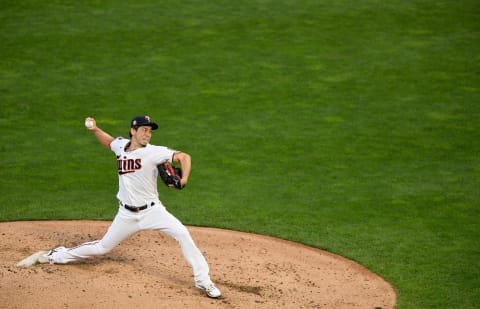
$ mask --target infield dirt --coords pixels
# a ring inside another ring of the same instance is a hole
[[[140,232],[123,242],[107,255],[68,265],[57,265],[43,264],[25,268],[15,267],[17,262],[36,251],[50,249],[57,246],[73,246],[84,242],[101,238],[111,223],[101,221],[31,221],[0,223],[1,247],[2,257],[1,261],[0,302],[3,308],[231,308],[384,308],[395,308],[396,294],[391,285],[380,277],[355,262],[321,250],[276,238],[226,230],[196,227],[188,227],[193,238],[209,262],[212,279],[224,294],[220,299],[210,299],[194,287],[191,270],[184,260],[176,241],[157,231]]]

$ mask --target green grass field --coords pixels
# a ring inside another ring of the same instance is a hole
[[[324,1],[320,0],[238,1],[7,1],[0,3],[0,166],[0,221],[23,220],[91,219],[111,220],[116,210],[117,180],[114,157],[82,126],[85,116],[94,116],[101,127],[113,135],[127,135],[130,118],[139,114],[148,114],[161,125],[151,142],[190,152],[193,159],[193,172],[188,188],[182,192],[159,188],[162,201],[186,224],[216,227],[267,234],[325,249],[359,262],[392,283],[398,293],[398,308],[480,308],[480,77],[480,7],[477,1],[394,1]]]

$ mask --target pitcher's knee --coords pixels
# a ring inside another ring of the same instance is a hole
[[[176,232],[174,236],[175,239],[179,242],[187,241],[191,241],[191,236],[189,232],[186,228],[184,228],[177,231]]]
[[[96,255],[102,255],[106,254],[112,250],[116,246],[106,246],[100,242],[96,244]]]
[[[113,245],[106,245],[101,241],[95,241],[91,242],[85,243],[75,248],[71,251],[71,253],[82,257],[87,257],[94,256],[103,255],[111,251],[114,247]]]

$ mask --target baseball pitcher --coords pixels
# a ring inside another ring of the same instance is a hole
[[[16,266],[25,267],[40,263],[63,264],[100,255],[106,254],[128,237],[142,230],[158,230],[176,239],[188,264],[192,268],[194,279],[195,287],[206,292],[207,296],[214,298],[220,297],[221,293],[211,280],[209,274],[209,267],[205,258],[195,244],[187,228],[167,210],[159,199],[157,188],[157,179],[161,170],[162,179],[168,186],[180,189],[184,188],[188,181],[191,169],[191,159],[188,154],[162,146],[157,146],[149,144],[153,131],[159,127],[147,116],[139,116],[132,119],[130,125],[130,138],[113,137],[98,127],[94,118],[88,117],[85,121],[86,128],[91,131],[102,145],[115,153],[118,173],[119,189],[117,195],[119,203],[119,209],[112,223],[102,239],[84,243],[72,248],[59,247],[49,251],[40,251],[19,262]],[[181,170],[172,168],[171,163],[180,163]]]

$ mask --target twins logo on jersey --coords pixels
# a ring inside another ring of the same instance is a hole
[[[142,165],[142,162],[140,158],[134,159],[128,159],[125,155],[122,160],[121,156],[117,156],[117,167],[119,175],[123,175],[128,173],[132,173],[136,171],[137,170],[141,169]]]

